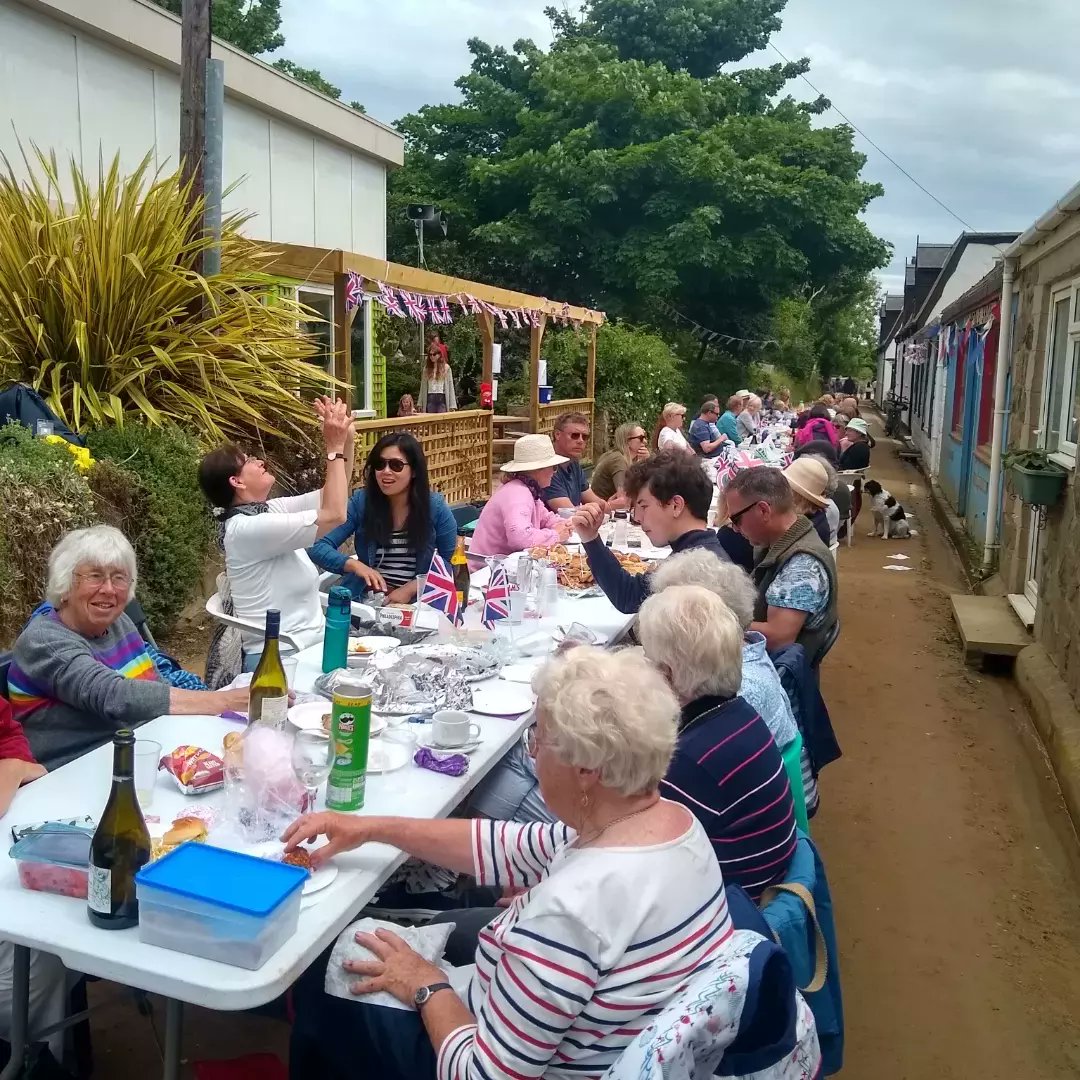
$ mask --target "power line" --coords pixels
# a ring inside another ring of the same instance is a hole
[[[832,98],[817,88],[803,73],[799,77],[819,96],[829,100],[831,109],[912,183],[970,232],[978,232],[976,228],[966,221],[919,181],[847,116],[832,102]],[[768,46],[787,63],[792,63],[771,40]]]

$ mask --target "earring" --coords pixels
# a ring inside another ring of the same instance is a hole
[[[589,802],[590,802],[588,793],[583,792],[581,798],[581,820],[578,830],[579,834],[583,834],[588,814]]]

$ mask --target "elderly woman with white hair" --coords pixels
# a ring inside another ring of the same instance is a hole
[[[102,525],[68,532],[50,553],[46,593],[50,608],[33,616],[16,639],[7,685],[15,719],[23,724],[34,755],[46,768],[53,769],[109,741],[117,729],[137,725],[166,713],[200,715],[247,708],[247,690],[209,692],[174,688],[162,681],[138,631],[124,610],[133,596],[138,575],[134,550],[119,529]]]
[[[742,683],[744,633],[732,611],[704,587],[678,585],[652,595],[640,609],[638,632],[646,657],[664,673],[682,707],[677,748],[660,790],[684,804],[698,817],[711,840],[726,881],[742,886],[756,902],[767,887],[783,882],[797,842],[795,805],[782,756],[763,717],[738,694]]]
[[[742,678],[738,694],[762,716],[785,760],[800,733],[790,699],[768,654],[766,641],[763,635],[751,629],[757,593],[751,577],[735,564],[721,562],[702,551],[689,551],[669,557],[651,576],[650,583],[654,595],[674,586],[698,586],[712,593],[731,611],[743,633],[742,652]],[[817,809],[819,798],[808,748],[803,744],[799,753],[802,789],[807,811],[811,814]],[[789,778],[794,790],[794,780],[789,770]],[[799,793],[792,790],[797,800]]]
[[[480,1077],[601,1076],[695,972],[727,954],[732,929],[719,868],[703,825],[681,805],[661,796],[659,788],[676,744],[680,706],[659,672],[634,651],[608,652],[582,646],[548,662],[536,676],[537,720],[527,739],[545,801],[556,817],[556,824],[515,824],[491,820],[434,820],[323,813],[302,817],[285,833],[286,851],[325,835],[329,842],[311,855],[316,867],[339,853],[377,842],[458,872],[473,874],[480,884],[517,892],[504,911],[479,933],[474,969],[451,969],[450,978],[389,930],[355,936],[372,958],[344,963],[356,996],[386,991],[420,1014],[357,1006],[323,993],[325,967],[316,963],[294,991],[296,1014],[290,1055],[292,1079],[367,1074],[384,1080]]]
[[[760,416],[763,404],[761,397],[752,393],[747,400],[743,409],[736,419],[737,434],[740,442],[748,440],[753,441],[757,439],[760,429]]]

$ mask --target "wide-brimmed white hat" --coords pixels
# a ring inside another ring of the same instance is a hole
[[[743,399],[747,399],[751,396],[751,392],[747,389],[741,389],[736,392],[735,396]]]
[[[829,474],[824,465],[810,457],[795,459],[783,472],[792,490],[807,501],[820,508],[824,508],[829,501],[824,494],[829,482]]]
[[[527,472],[561,465],[567,462],[569,458],[556,454],[550,437],[542,434],[531,434],[523,436],[515,443],[513,460],[503,465],[501,471],[507,473]]]
[[[854,418],[849,420],[846,426],[848,431],[856,431],[865,436],[869,435],[868,427],[864,419],[858,418]]]

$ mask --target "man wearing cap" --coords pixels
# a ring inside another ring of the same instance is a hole
[[[710,551],[722,560],[730,561],[716,534],[706,523],[715,487],[697,458],[679,450],[666,450],[631,466],[625,474],[624,487],[642,529],[655,548],[670,546],[673,553],[699,548]],[[632,575],[622,568],[615,556],[598,536],[605,515],[601,505],[583,505],[574,516],[573,524],[584,545],[584,551],[596,582],[617,609],[626,614],[635,614],[650,594],[649,575]]]
[[[821,541],[809,519],[798,512],[792,485],[778,468],[760,467],[741,470],[729,482],[724,492],[730,524],[760,551],[752,574],[759,593],[751,630],[764,634],[770,653],[793,643],[802,645],[811,661],[816,660],[837,620],[838,584],[835,562],[827,546]],[[810,501],[822,499],[808,490],[799,494],[813,496]]]
[[[719,432],[727,437],[736,446],[740,441],[737,419],[744,406],[743,397],[734,394],[727,402],[726,410],[720,418],[717,424]]]
[[[597,503],[603,505],[603,501],[590,490],[581,462],[588,445],[590,430],[589,418],[578,411],[561,414],[556,420],[553,431],[554,452],[565,460],[556,470],[544,493],[544,499],[548,508],[553,511],[572,509],[585,503]]]
[[[865,469],[870,466],[870,438],[866,422],[860,418],[855,418],[848,422],[845,429],[845,439],[848,445],[842,450],[839,462],[840,471],[848,471]]]

